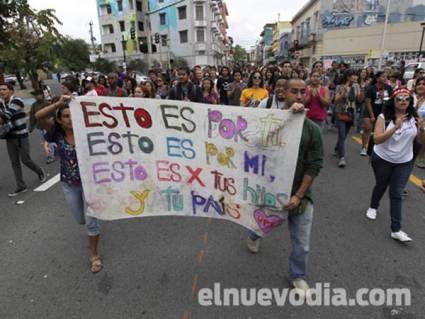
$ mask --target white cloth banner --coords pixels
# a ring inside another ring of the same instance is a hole
[[[103,220],[167,215],[178,216],[209,217],[229,220],[264,235],[282,223],[287,213],[282,207],[289,201],[295,170],[304,118],[303,114],[293,114],[289,111],[209,105],[178,101],[151,99],[96,97],[79,97],[72,100],[71,109],[79,166],[85,197],[89,205],[88,214]]]

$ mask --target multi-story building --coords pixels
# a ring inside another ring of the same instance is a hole
[[[228,12],[225,2],[220,0],[97,0],[98,12],[102,46],[102,56],[112,61],[123,62],[124,58],[124,49],[127,60],[139,58],[145,60],[147,52],[147,30],[149,26],[152,39],[152,59],[165,67],[171,59],[182,58],[188,62],[189,66],[200,65],[218,65],[226,63],[231,53],[231,42],[227,34],[228,24],[227,20]],[[145,11],[149,12],[149,19],[146,18]],[[160,42],[155,44],[155,37]]]
[[[322,59],[327,67],[333,60],[346,62],[357,68],[370,64],[377,67],[380,56],[385,60],[390,59],[396,62],[402,59],[411,61],[417,58],[419,45],[421,40],[422,28],[420,24],[425,18],[425,0],[416,0],[390,1],[388,22],[384,48],[381,53],[381,47],[383,39],[386,11],[389,0],[311,0],[292,18],[292,40],[290,52],[308,66],[316,60]]]
[[[275,58],[276,62],[281,62],[288,58],[289,50],[289,45],[290,37],[292,29],[291,22],[289,21],[278,21],[274,30],[273,35],[273,42],[272,46],[273,54]]]

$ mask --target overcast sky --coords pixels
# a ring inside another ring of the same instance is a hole
[[[226,0],[229,11],[229,35],[233,37],[236,44],[239,44],[247,48],[255,43],[261,33],[262,27],[265,23],[277,21],[279,12],[281,20],[290,20],[294,15],[308,0]],[[94,34],[100,44],[100,39],[97,15],[96,0],[74,0],[70,1],[58,0],[28,0],[29,4],[37,10],[49,8],[55,9],[57,17],[62,21],[63,25],[59,28],[62,33],[77,38],[82,38],[89,42],[89,22],[94,21]]]

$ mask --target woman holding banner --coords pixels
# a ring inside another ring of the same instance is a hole
[[[66,201],[69,206],[74,217],[78,223],[86,225],[90,246],[90,269],[92,273],[98,273],[102,268],[102,263],[97,251],[99,236],[99,224],[97,219],[86,215],[87,207],[81,182],[76,152],[74,135],[70,111],[68,103],[72,97],[63,95],[52,104],[38,111],[35,116],[38,121],[45,119],[43,128],[47,131],[46,140],[57,144],[58,152],[60,159],[60,176]],[[52,112],[56,114],[55,120],[51,119],[47,119]]]

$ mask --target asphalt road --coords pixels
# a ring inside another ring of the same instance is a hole
[[[0,318],[146,318],[150,319],[259,318],[393,318],[400,319],[425,318],[425,230],[424,194],[412,183],[408,184],[409,196],[405,202],[403,229],[415,240],[408,245],[400,244],[389,238],[388,197],[384,197],[378,218],[374,223],[366,219],[365,214],[373,185],[373,175],[367,159],[359,156],[359,147],[352,139],[348,140],[347,168],[340,170],[331,154],[336,138],[336,131],[325,132],[325,167],[315,183],[314,191],[316,200],[309,266],[309,284],[330,282],[332,288],[343,287],[352,296],[358,288],[410,288],[412,296],[412,307],[341,307],[277,306],[201,307],[196,299],[200,288],[212,288],[215,282],[226,288],[287,288],[289,284],[286,278],[289,248],[289,239],[286,225],[262,242],[261,252],[257,255],[250,254],[245,247],[246,230],[232,223],[208,219],[163,217],[103,222],[100,249],[105,269],[96,275],[90,274],[88,260],[88,244],[84,228],[75,223],[65,203],[60,184],[56,185],[44,192],[29,192],[19,197],[25,203],[16,206],[16,199],[9,199],[6,194],[15,187],[4,141],[0,141]],[[45,163],[37,134],[31,134],[32,156],[39,163]],[[24,168],[25,178],[31,190],[39,185],[35,174]],[[58,163],[45,166],[51,177],[58,173]],[[415,170],[415,176],[425,177],[425,172]]]

